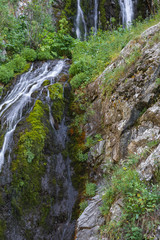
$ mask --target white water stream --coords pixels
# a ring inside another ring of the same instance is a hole
[[[122,14],[122,20],[123,26],[127,26],[127,27],[131,24],[134,17],[134,7],[133,0],[119,0],[119,2]]]
[[[41,68],[39,68],[34,71],[32,66],[30,69],[30,71],[22,75],[18,82],[15,85],[11,91],[0,105],[0,114],[1,126],[1,130],[3,133],[3,129],[7,129],[5,133],[3,145],[1,150],[0,151],[0,171],[1,169],[5,159],[5,155],[6,151],[10,152],[12,137],[15,129],[17,125],[22,118],[23,112],[27,110],[29,104],[32,100],[32,93],[36,91],[41,87],[42,83],[46,80],[51,79],[51,81],[55,81],[53,79],[60,74],[64,66],[64,61],[59,61],[53,69],[51,68],[49,63],[44,63]],[[30,110],[32,109],[28,109],[28,111]]]
[[[94,0],[94,29],[95,35],[97,33],[98,21],[98,0]]]
[[[84,40],[86,40],[87,34],[87,29],[85,20],[83,12],[81,8],[81,4],[80,0],[77,0],[77,10],[76,25],[76,34],[78,39],[82,39],[83,35],[82,37],[82,32],[84,32]]]

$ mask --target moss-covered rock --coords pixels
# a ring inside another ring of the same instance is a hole
[[[39,203],[40,199],[41,182],[41,178],[44,173],[45,169],[45,164],[43,154],[43,150],[48,130],[44,125],[43,118],[45,117],[46,107],[40,100],[37,100],[33,109],[28,118],[26,119],[28,124],[28,130],[22,133],[19,139],[16,152],[17,156],[15,160],[12,163],[11,168],[13,176],[12,186],[13,196],[12,201],[12,205],[16,213],[22,213],[21,208],[31,207]]]
[[[52,113],[55,121],[59,123],[61,120],[63,115],[64,107],[64,102],[63,89],[63,85],[59,83],[56,83],[48,87],[50,95],[50,99],[52,100]]]

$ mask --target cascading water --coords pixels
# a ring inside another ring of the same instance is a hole
[[[131,24],[134,17],[134,7],[133,0],[119,0],[120,8],[121,8],[122,18],[122,22],[123,26],[129,26]]]
[[[47,227],[43,228],[40,223],[41,221],[41,209],[31,211],[21,215],[20,221],[18,221],[12,213],[13,207],[9,201],[12,202],[14,197],[7,198],[7,203],[0,211],[2,211],[7,225],[6,240],[40,239],[69,240],[73,239],[75,228],[75,221],[71,220],[72,214],[72,210],[76,200],[77,193],[73,187],[71,179],[72,172],[71,174],[70,160],[68,156],[64,157],[62,153],[66,148],[67,141],[68,141],[66,121],[68,121],[64,110],[62,120],[56,129],[54,118],[52,115],[52,100],[51,102],[48,86],[53,85],[57,82],[60,74],[62,73],[66,74],[68,71],[69,65],[66,64],[64,59],[59,61],[49,61],[45,63],[34,63],[28,73],[24,74],[17,80],[12,89],[4,99],[0,106],[1,128],[0,135],[4,137],[3,145],[0,154],[0,167],[2,171],[0,174],[0,185],[3,186],[8,184],[9,190],[12,179],[11,177],[6,182],[4,181],[6,172],[5,171],[9,172],[8,162],[11,162],[16,156],[12,154],[14,143],[14,135],[16,134],[17,128],[25,119],[27,115],[31,112],[37,99],[41,99],[48,107],[48,120],[46,120],[49,124],[48,128],[52,137],[47,146],[47,153],[45,157],[47,163],[45,164],[46,168],[45,173],[41,180],[41,191],[50,199],[54,199],[53,203],[50,207],[50,212],[46,215]],[[68,87],[70,86],[64,83],[63,85],[64,93]],[[50,84],[48,85],[43,84],[44,80],[49,80]],[[29,231],[31,238],[26,238],[26,232]],[[42,208],[44,203],[42,199]],[[25,126],[23,130],[25,132]]]
[[[97,33],[98,19],[98,0],[94,0],[94,29],[95,35]]]
[[[31,96],[33,92],[40,88],[45,79],[49,78],[53,78],[57,76],[62,70],[64,63],[63,61],[60,61],[56,66],[54,70],[52,71],[48,71],[48,63],[44,64],[40,70],[40,71],[37,76],[37,71],[35,71],[33,75],[32,70],[32,66],[29,72],[23,75],[22,76],[20,80],[15,86],[13,89],[5,99],[3,103],[0,106],[1,128],[1,129],[5,128],[7,132],[6,133],[4,139],[4,143],[2,149],[0,153],[0,170],[4,161],[4,157],[7,150],[9,150],[12,137],[14,131],[18,123],[22,118],[22,114],[24,109],[25,109],[26,105],[30,103],[32,99]]]
[[[87,29],[85,20],[83,12],[81,8],[81,4],[80,0],[77,0],[77,10],[76,25],[76,34],[78,39],[82,39],[84,36],[84,40],[86,40],[87,34]],[[82,35],[83,33],[83,37]]]

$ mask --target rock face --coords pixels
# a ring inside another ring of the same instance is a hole
[[[99,195],[95,195],[97,196],[93,197],[88,206],[79,218],[77,224],[77,231],[78,231],[77,235],[76,240],[85,240],[83,239],[90,240],[98,240],[99,238],[99,230],[100,226],[104,223],[104,219],[101,215],[99,208],[101,204],[101,199]]]
[[[87,136],[95,135],[97,132],[101,132],[104,140],[90,149],[88,164],[99,165],[95,173],[91,168],[91,176],[96,180],[101,180],[107,166],[114,164],[125,159],[130,154],[137,154],[140,159],[137,168],[140,178],[149,181],[154,178],[154,174],[160,162],[159,156],[160,156],[160,90],[159,77],[160,79],[160,44],[159,40],[160,22],[158,24],[148,29],[137,39],[129,42],[125,48],[121,52],[118,58],[110,65],[103,72],[96,80],[88,85],[86,91],[92,103],[90,108],[94,109],[94,114],[89,117],[89,121],[84,127]],[[89,224],[97,220],[97,210],[91,211],[89,205],[82,214],[78,220],[77,232],[77,236],[83,236],[85,240],[97,239],[97,232],[92,231],[96,225]],[[110,216],[111,220],[116,220],[120,218],[123,202],[120,197],[112,206],[110,210]],[[111,71],[117,73],[117,79],[112,85],[108,86],[106,82],[107,75]],[[93,217],[89,217],[91,212]]]

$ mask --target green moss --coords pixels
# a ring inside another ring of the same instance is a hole
[[[5,221],[0,219],[0,238],[1,240],[5,240],[5,234],[4,236],[6,228],[6,224]]]
[[[107,21],[106,16],[105,7],[104,7],[106,0],[101,0],[100,5],[100,19],[102,26],[103,30],[104,29]]]
[[[4,132],[0,137],[0,150],[2,148],[4,140]]]
[[[56,122],[60,122],[61,121],[64,109],[64,103],[63,88],[62,84],[58,83],[56,83],[48,87],[50,94],[50,98],[52,101],[52,112],[54,119]]]
[[[43,150],[45,143],[45,141],[48,131],[43,122],[43,118],[45,118],[46,109],[40,100],[37,100],[33,109],[29,116],[26,120],[28,124],[29,129],[24,132],[20,137],[18,143],[16,152],[17,156],[15,160],[12,163],[11,169],[12,171],[12,187],[13,193],[12,202],[12,206],[18,216],[22,213],[22,209],[25,209],[37,205],[40,201],[41,182],[41,178],[44,174],[45,168],[46,163],[44,161]]]
[[[45,80],[42,85],[44,88],[44,86],[48,86],[50,84],[50,80]]]

